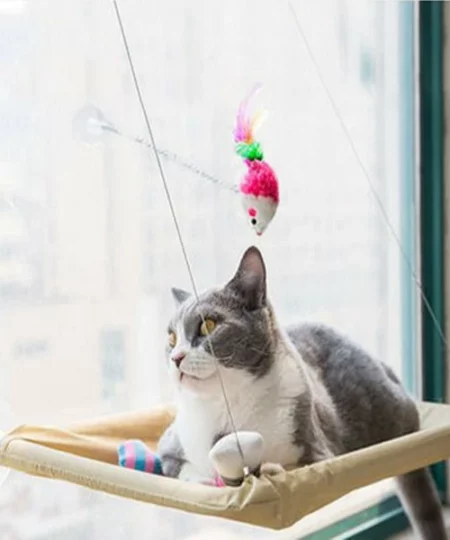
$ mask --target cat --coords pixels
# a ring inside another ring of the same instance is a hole
[[[170,373],[176,389],[177,413],[174,421],[159,440],[159,451],[164,475],[192,481],[209,480],[214,474],[208,456],[211,447],[223,436],[237,429],[258,431],[265,439],[264,461],[285,467],[306,465],[416,431],[419,427],[419,414],[413,399],[409,396],[392,370],[385,364],[372,358],[363,350],[344,336],[324,325],[305,323],[283,329],[279,324],[267,295],[266,270],[262,254],[256,247],[250,247],[244,253],[234,276],[226,285],[201,294],[198,299],[181,289],[171,289],[178,307],[168,327],[167,353]],[[426,540],[440,540],[446,538],[443,516],[436,489],[428,469],[419,469],[396,479],[400,498],[419,538]],[[223,396],[224,388],[233,422]]]

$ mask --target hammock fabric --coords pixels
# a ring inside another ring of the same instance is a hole
[[[249,476],[240,488],[218,488],[194,484],[123,468],[117,465],[117,444],[126,439],[140,439],[154,449],[163,431],[173,418],[174,408],[162,407],[149,412],[129,413],[98,418],[62,429],[58,427],[23,425],[6,434],[0,441],[0,464],[32,475],[62,480],[111,494],[185,511],[225,518],[273,529],[289,527],[305,516],[355,489],[450,458],[450,406],[423,402],[419,406],[421,417],[421,428],[419,432],[275,476],[258,479]]]

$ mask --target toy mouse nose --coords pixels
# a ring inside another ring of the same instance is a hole
[[[171,357],[171,359],[175,364],[178,369],[185,356],[185,354],[184,352],[180,352],[175,354]]]

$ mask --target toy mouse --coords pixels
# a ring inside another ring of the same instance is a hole
[[[277,177],[273,169],[264,159],[264,155],[260,143],[254,139],[255,132],[265,118],[265,114],[259,113],[250,118],[249,111],[249,101],[260,88],[258,85],[241,104],[238,111],[235,128],[233,133],[236,153],[244,159],[247,170],[239,186],[239,190],[242,196],[242,203],[249,222],[251,226],[258,236],[262,235],[274,217],[279,203],[279,185]]]

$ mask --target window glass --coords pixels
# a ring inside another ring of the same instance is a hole
[[[242,253],[252,242],[261,247],[266,260],[271,299],[283,324],[312,319],[334,325],[406,377],[405,353],[413,339],[405,320],[405,295],[412,296],[398,250],[358,161],[362,161],[385,212],[412,259],[413,240],[405,235],[404,216],[414,179],[405,175],[405,160],[414,163],[413,151],[402,146],[402,114],[414,90],[403,74],[413,58],[413,50],[403,42],[401,2],[295,0],[292,4],[314,60],[310,56],[288,3],[267,1],[131,0],[120,2],[129,42],[196,282],[201,290],[230,279]],[[164,357],[167,321],[173,310],[170,287],[191,287],[153,153],[132,139],[147,137],[111,2],[39,0],[33,1],[0,0],[0,313],[2,422],[9,427],[10,423],[64,423],[100,414],[152,406],[171,398]],[[33,479],[13,472],[1,489],[0,538],[67,539],[140,537],[156,523],[162,529],[151,538],[190,538],[197,530],[211,536],[211,527],[242,532],[259,539],[276,534],[115,499],[65,484]],[[237,105],[257,81],[264,85],[257,104],[270,112],[260,134],[265,154],[280,179],[281,203],[275,219],[261,239],[256,238],[246,222],[238,195],[229,188],[238,182],[244,166],[233,151],[232,132]],[[88,120],[101,117],[126,136],[93,127]],[[220,182],[214,182],[182,165],[181,161]],[[339,115],[327,97],[329,91]]]

